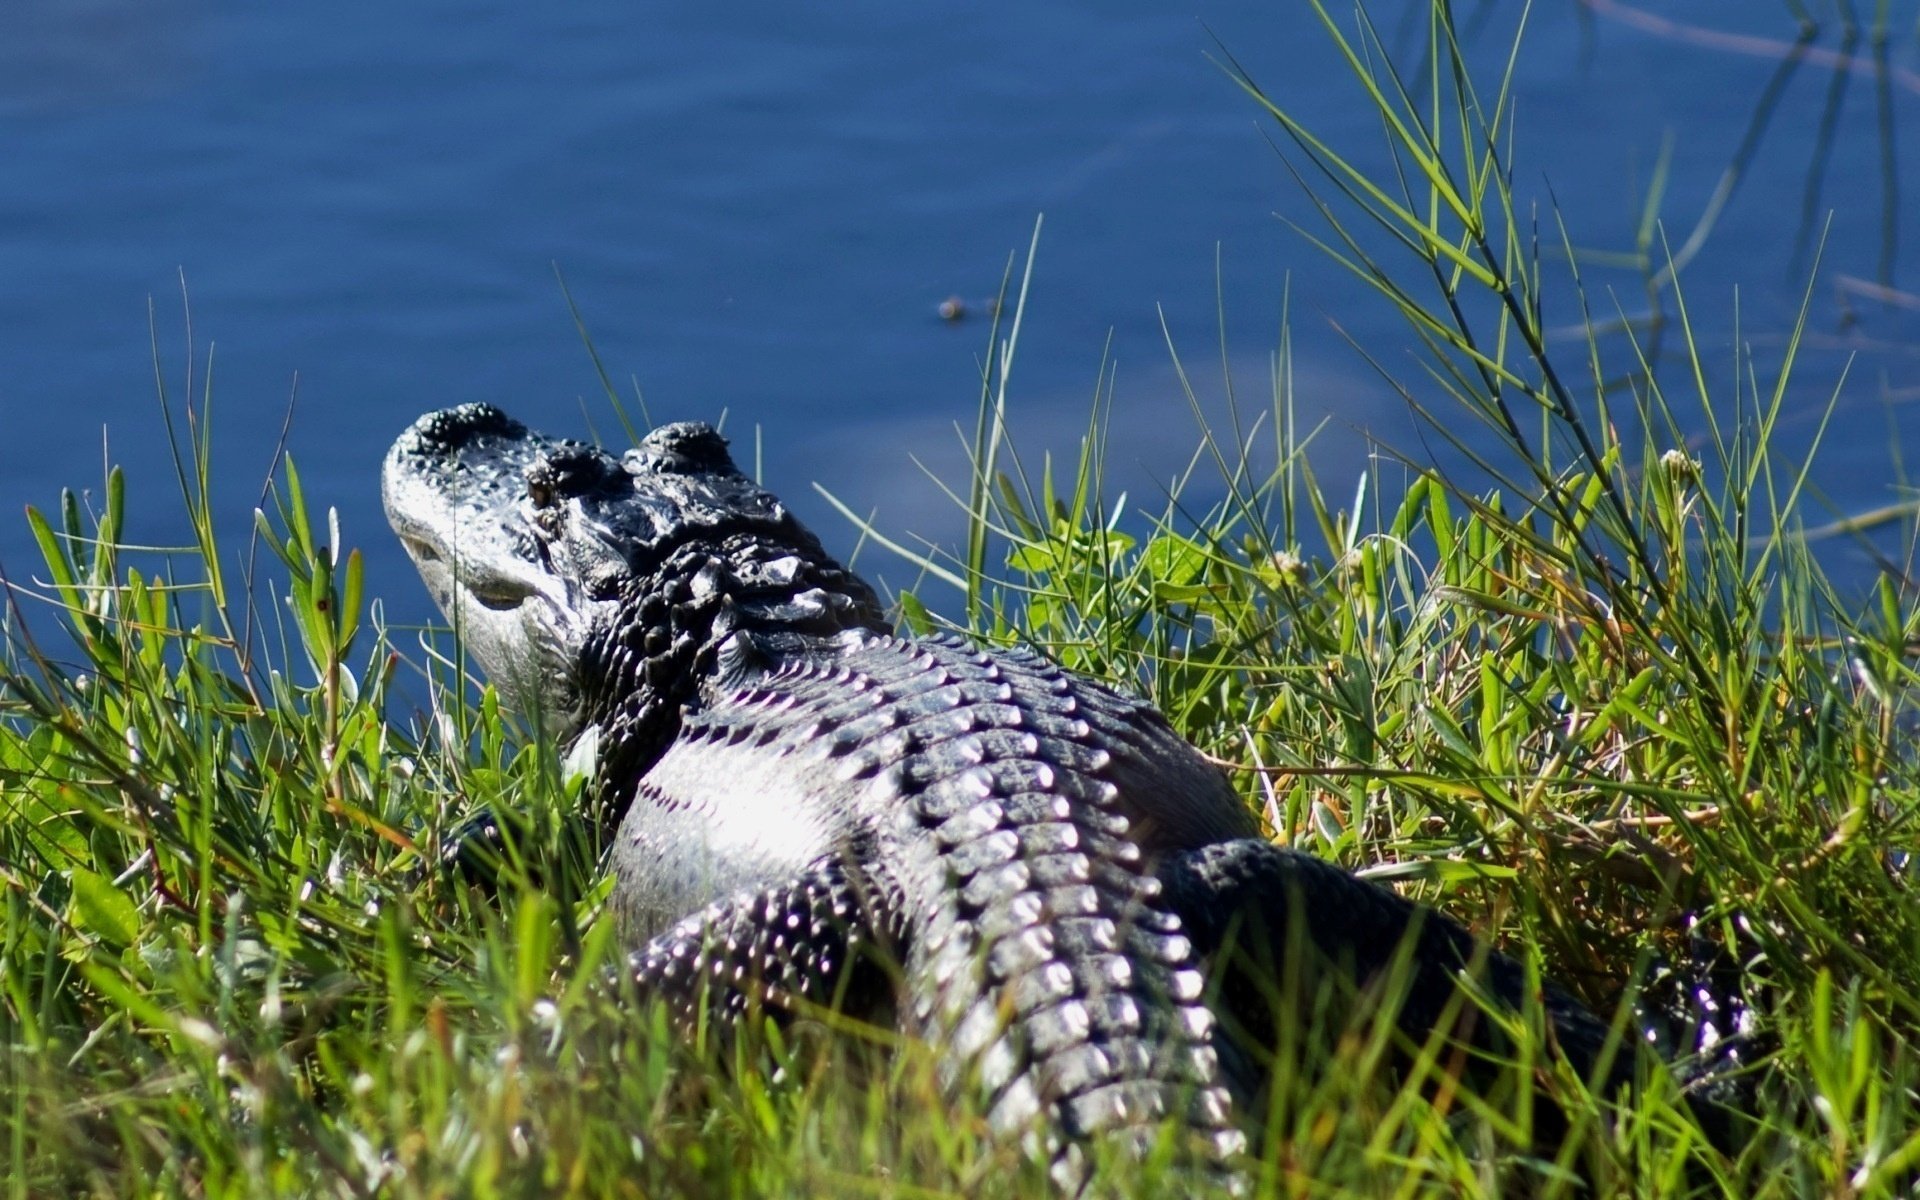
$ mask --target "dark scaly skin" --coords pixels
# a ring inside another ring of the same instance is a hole
[[[1226,1161],[1245,1143],[1233,1123],[1234,1098],[1258,1093],[1258,1064],[1274,1030],[1256,972],[1301,931],[1320,961],[1356,983],[1373,978],[1410,936],[1412,968],[1398,1022],[1417,1043],[1451,1010],[1456,976],[1471,969],[1498,1003],[1522,1004],[1526,973],[1445,918],[1324,863],[1269,845],[1229,785],[1148,706],[1024,652],[982,652],[958,640],[894,638],[870,589],[832,560],[776,499],[737,473],[713,430],[693,424],[658,428],[623,458],[532,433],[495,409],[471,404],[421,418],[389,452],[383,483],[389,518],[468,646],[509,700],[564,740],[594,736],[613,835],[614,907],[634,942],[632,977],[690,1018],[827,1003],[898,1018],[943,1049],[951,1084],[984,1094],[995,1130],[1015,1137],[1044,1115],[1056,1137],[1046,1152],[1063,1187],[1080,1185],[1084,1142],[1097,1136],[1144,1143],[1177,1118],[1202,1159]],[[1557,1043],[1576,1069],[1591,1078],[1607,1044],[1606,1027],[1556,988],[1544,1003]],[[1450,1034],[1495,1055],[1501,1041],[1470,1005]],[[1216,973],[1221,1009],[1243,1041],[1226,1040],[1201,998],[1207,969]],[[1629,1078],[1619,1053],[1604,1084]]]
[[[715,889],[704,861],[734,870],[764,861],[774,886],[793,847],[856,871],[866,925],[889,931],[905,966],[906,1016],[914,1029],[951,1051],[954,1081],[974,1075],[996,1130],[1016,1134],[1047,1108],[1068,1139],[1125,1128],[1151,1138],[1168,1115],[1182,1114],[1222,1152],[1235,1144],[1191,944],[1163,904],[1142,843],[1159,852],[1183,847],[1150,820],[1135,824],[1122,812],[1120,780],[1176,776],[1196,760],[1156,713],[1023,654],[988,655],[953,639],[906,640],[864,633],[842,638],[838,654],[788,659],[772,670],[745,670],[684,719],[679,737],[640,783],[612,849],[622,917],[643,937]],[[653,985],[672,987],[684,979],[672,956],[657,954]],[[1244,809],[1223,789],[1217,823],[1245,828]],[[742,787],[773,802],[755,806],[729,798]],[[1218,774],[1202,770],[1195,781],[1219,784]]]

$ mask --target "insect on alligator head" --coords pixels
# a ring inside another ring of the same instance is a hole
[[[536,434],[491,405],[469,404],[425,415],[400,436],[385,459],[382,493],[389,521],[466,647],[511,705],[563,739],[593,724],[621,726],[609,731],[641,753],[671,737],[673,715],[711,668],[718,645],[734,628],[826,614],[829,626],[877,626],[882,616],[871,592],[832,561],[778,499],[737,470],[719,433],[703,423],[660,426],[619,458],[586,443]]]

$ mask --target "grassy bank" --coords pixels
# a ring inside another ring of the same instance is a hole
[[[1473,83],[1439,15],[1423,71],[1398,77],[1363,27],[1329,25],[1330,44],[1355,64],[1355,102],[1377,107],[1397,168],[1363,173],[1242,76],[1327,220],[1308,232],[1406,315],[1416,349],[1359,347],[1441,433],[1476,421],[1471,482],[1407,466],[1404,486],[1318,478],[1298,449],[1284,342],[1267,403],[1198,435],[1196,482],[1157,514],[1109,511],[1100,484],[1102,406],[1073,468],[1027,472],[1007,437],[1003,367],[1018,341],[1014,303],[984,374],[968,545],[920,565],[959,586],[900,598],[906,625],[954,623],[1147,691],[1234,779],[1275,836],[1443,907],[1612,1014],[1657,962],[1735,962],[1756,1024],[1748,1081],[1757,1120],[1740,1147],[1709,1147],[1660,1070],[1617,1112],[1594,1101],[1523,1022],[1514,1070],[1483,1095],[1391,1072],[1387,1022],[1326,996],[1277,1067],[1258,1186],[1273,1195],[1579,1193],[1584,1179],[1603,1194],[1904,1195],[1920,1158],[1914,1035],[1920,1020],[1920,931],[1908,858],[1916,815],[1913,596],[1890,577],[1868,596],[1839,596],[1796,536],[1802,464],[1769,455],[1770,432],[1789,396],[1794,340],[1771,362],[1743,362],[1731,393],[1706,388],[1675,289],[1681,369],[1653,372],[1628,340],[1550,350],[1544,317],[1589,306],[1557,229],[1514,204],[1504,81]],[[615,955],[592,872],[560,817],[578,803],[581,770],[460,683],[453,641],[396,636],[372,621],[354,555],[288,466],[260,531],[260,565],[282,606],[252,608],[244,547],[214,546],[204,437],[183,427],[180,484],[199,549],[161,561],[121,547],[122,482],[32,517],[46,563],[12,579],[0,719],[0,1172],[10,1195],[1034,1195],[1041,1173],[936,1094],[931,1054],[884,1031],[799,1029],[746,1049],[681,1038],[606,978]],[[531,835],[494,898],[423,868],[463,816],[482,806],[532,813]],[[1530,1096],[1544,1088],[1576,1115],[1557,1159],[1532,1156]],[[1151,1195],[1152,1166],[1106,1183]]]

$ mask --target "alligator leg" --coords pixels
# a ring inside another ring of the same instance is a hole
[[[882,1006],[892,990],[892,977],[884,964],[892,949],[879,943],[889,921],[876,918],[867,896],[852,885],[837,861],[823,858],[786,882],[719,900],[645,943],[627,957],[627,975],[645,995],[665,1000],[676,1018],[692,1026],[704,1017],[722,1027],[733,1027],[751,1011],[793,1014],[811,1009],[837,1008],[862,1013]]]
[[[1277,1015],[1272,1007],[1290,941],[1310,951],[1317,967],[1330,968],[1354,986],[1385,976],[1404,952],[1405,990],[1395,1017],[1400,1028],[1417,1045],[1454,1011],[1452,1035],[1472,1047],[1473,1058],[1500,1057],[1506,1049],[1495,1022],[1487,1019],[1470,997],[1455,1001],[1459,977],[1469,973],[1499,1005],[1518,1010],[1528,1000],[1529,978],[1519,962],[1482,946],[1455,921],[1314,857],[1254,838],[1214,844],[1166,859],[1159,869],[1169,907],[1179,916],[1201,955],[1214,965],[1221,1006],[1243,1043],[1237,1048],[1257,1059],[1271,1054]],[[1632,1046],[1619,1045],[1608,1026],[1557,985],[1544,981],[1538,994],[1555,1043],[1576,1071],[1591,1082],[1603,1068],[1608,1089],[1632,1080]]]
[[[550,882],[541,862],[528,860],[524,854],[536,833],[529,817],[511,810],[487,807],[479,809],[446,834],[439,847],[437,863],[442,874],[490,895],[500,888],[502,870],[510,864],[524,865],[527,881],[539,887]],[[584,865],[592,862],[599,821],[579,813],[560,816],[560,838]],[[419,869],[424,878],[427,863]]]

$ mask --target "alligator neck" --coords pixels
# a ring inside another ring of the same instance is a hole
[[[778,543],[750,532],[677,546],[654,570],[638,575],[584,649],[580,659],[582,730],[597,733],[603,811],[611,829],[624,813],[638,781],[677,736],[683,711],[701,704],[708,688],[794,657],[832,655],[850,631],[885,632],[888,628],[880,603],[869,587],[813,544]]]

